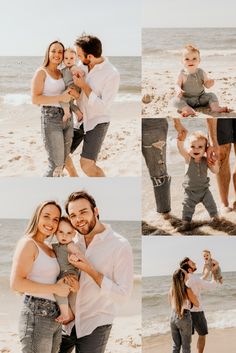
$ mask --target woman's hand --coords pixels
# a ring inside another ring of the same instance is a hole
[[[60,94],[60,100],[58,101],[65,103],[69,103],[73,98],[72,94],[71,96],[70,94],[70,90],[72,89],[68,88],[61,96]]]
[[[69,274],[64,277],[64,282],[68,285],[70,286],[72,292],[77,292],[79,289],[79,284],[77,276],[76,276],[72,274]]]
[[[79,91],[78,93],[77,90],[75,88],[71,87],[69,92],[71,96],[75,99],[79,99],[80,95]]]
[[[62,297],[67,297],[69,294],[71,290],[71,287],[67,284],[65,283],[64,279],[60,279],[56,284],[55,286],[55,290],[54,294],[55,294]]]

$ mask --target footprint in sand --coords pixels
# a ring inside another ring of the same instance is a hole
[[[9,160],[7,161],[12,162],[16,160],[18,160],[22,157],[19,155],[17,156],[16,156],[12,158]]]

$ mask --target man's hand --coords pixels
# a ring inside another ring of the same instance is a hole
[[[219,160],[219,146],[217,145],[213,146],[209,146],[207,149],[207,163],[210,165],[215,165],[216,161]]]

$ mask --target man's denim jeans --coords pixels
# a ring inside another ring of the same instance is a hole
[[[72,118],[68,119],[64,124],[62,120],[64,113],[63,109],[59,107],[47,106],[43,106],[41,110],[41,127],[43,139],[46,150],[48,154],[48,168],[44,176],[48,177],[52,177],[56,168],[62,170],[64,166],[66,158],[67,158],[70,152],[71,145],[73,136],[73,123]]]
[[[170,200],[170,177],[167,173],[166,160],[166,143],[168,128],[168,124],[167,119],[161,118],[143,118],[142,121],[142,152],[145,159],[148,170],[153,184],[154,192],[156,203],[157,212],[161,213],[165,213],[171,211]]]
[[[174,311],[172,312],[170,324],[171,328],[171,332],[173,341],[173,348],[172,353],[180,353],[181,345],[182,347],[182,353],[190,353],[191,351],[192,326],[191,314],[189,310],[185,310],[184,315],[182,319],[179,319],[177,313]]]

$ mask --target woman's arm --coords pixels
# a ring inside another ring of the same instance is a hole
[[[12,290],[17,291],[22,293],[27,292],[31,292],[39,294],[47,293],[48,294],[56,294],[60,296],[67,296],[70,291],[70,287],[64,283],[60,282],[53,284],[44,284],[32,281],[26,278],[31,271],[35,260],[38,254],[38,250],[33,242],[29,239],[22,239],[18,244],[13,258],[13,262],[10,280],[10,286]]]
[[[32,103],[35,104],[53,104],[61,102],[67,103],[71,100],[72,96],[68,93],[71,89],[66,90],[63,94],[55,96],[46,96],[42,95],[43,90],[46,76],[46,74],[43,69],[39,70],[41,69],[37,70],[33,78],[32,83],[31,89]]]
[[[191,289],[192,288],[187,288],[187,295],[189,300],[194,306],[199,307],[199,302],[196,296]]]

